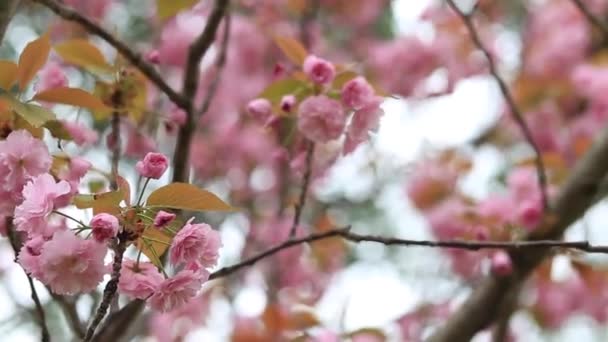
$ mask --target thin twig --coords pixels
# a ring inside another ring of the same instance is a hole
[[[57,302],[63,311],[66,317],[66,319],[70,327],[76,336],[80,339],[84,338],[85,332],[82,323],[79,317],[75,306],[75,302],[67,299],[67,297],[56,294],[47,286],[47,290],[55,302]]]
[[[40,326],[41,332],[41,341],[46,342],[50,341],[50,336],[46,322],[46,318],[44,310],[34,285],[33,280],[26,270],[22,268],[27,278],[30,289],[31,297],[35,305],[35,309],[37,314],[38,325]],[[5,223],[7,227],[8,236],[12,247],[14,251],[15,255],[15,262],[17,262],[17,258],[19,253],[20,248],[20,243],[17,238],[12,228],[12,219],[7,217]]]
[[[229,0],[215,0],[215,3],[204,30],[192,44],[189,49],[188,56],[184,73],[184,80],[181,96],[185,99],[186,103],[183,108],[186,113],[186,123],[180,127],[178,134],[173,161],[173,182],[183,182],[188,180],[188,160],[190,152],[192,138],[195,130],[196,122],[195,111],[196,113],[195,97],[198,86],[200,74],[199,65],[215,38],[220,23],[227,9]]]
[[[472,14],[466,14],[460,10],[453,0],[446,0],[451,9],[460,17],[467,29],[472,41],[476,46],[484,55],[487,60],[489,69],[491,74],[498,84],[501,92],[509,108],[509,112],[519,127],[526,140],[534,150],[535,156],[535,163],[543,207],[545,211],[549,211],[549,204],[547,192],[547,182],[546,171],[540,149],[535,141],[531,132],[522,114],[509,90],[506,83],[499,74],[497,67],[490,53],[483,44],[478,32],[475,27],[472,20]]]
[[[509,251],[513,251],[531,249],[572,249],[590,253],[595,253],[608,254],[608,246],[593,245],[586,241],[579,241],[567,242],[556,240],[518,241],[479,241],[457,240],[447,240],[439,241],[402,239],[398,238],[373,235],[364,235],[351,232],[349,227],[330,230],[322,233],[314,233],[301,238],[292,238],[238,263],[227,267],[222,268],[214,272],[210,275],[209,279],[214,279],[224,277],[246,267],[252,266],[259,261],[275,254],[285,249],[305,243],[310,243],[334,237],[340,237],[346,240],[354,243],[369,242],[379,243],[388,246],[396,245],[410,247],[414,246],[436,248],[449,248],[466,250],[471,251],[478,251],[486,249],[500,249]]]
[[[580,0],[572,0],[572,1],[580,11],[587,19],[591,23],[601,31],[604,37],[608,38],[608,24],[593,14],[585,4]]]
[[[117,291],[120,278],[120,274],[123,256],[126,248],[126,243],[127,239],[126,234],[120,234],[117,238],[118,240],[114,249],[113,271],[112,272],[111,278],[105,286],[102,301],[96,313],[87,330],[84,340],[86,342],[90,341],[93,337],[97,327],[106,314],[111,302]]]
[[[294,237],[296,234],[297,227],[300,221],[301,215],[306,202],[307,194],[312,172],[313,163],[313,159],[315,146],[314,142],[308,142],[306,151],[305,164],[305,169],[301,189],[300,195],[298,201],[295,206],[295,211],[293,220],[292,225],[290,231],[290,237]]]
[[[167,95],[170,100],[182,109],[186,109],[188,104],[188,100],[170,87],[152,65],[146,62],[139,53],[135,52],[129,44],[123,42],[104,29],[98,24],[74,10],[53,0],[32,0],[35,2],[42,4],[64,20],[76,22],[84,28],[90,33],[98,36],[112,46],[134,66],[139,70],[164,93]]]
[[[3,39],[7,29],[14,15],[19,4],[20,0],[5,0],[0,3],[0,44]]]

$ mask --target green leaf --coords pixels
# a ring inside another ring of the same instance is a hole
[[[278,103],[283,96],[291,94],[299,93],[309,88],[309,86],[307,82],[300,80],[291,78],[287,78],[276,81],[270,84],[259,96],[267,99],[273,103]]]
[[[347,70],[337,74],[333,82],[332,83],[332,87],[330,88],[334,89],[341,90],[344,84],[353,79],[359,76],[356,72],[348,70]]]
[[[72,140],[72,136],[71,135],[64,126],[62,122],[58,120],[50,120],[50,121],[45,122],[44,127],[48,129],[52,136],[58,139],[65,140]]]
[[[172,183],[157,189],[151,193],[147,200],[146,205],[150,207],[169,208],[196,211],[234,211],[237,209],[232,207],[210,192],[199,188],[193,185],[185,183]]]
[[[164,20],[170,18],[174,16],[181,11],[189,8],[193,6],[199,1],[197,0],[157,0],[157,14],[160,19]]]
[[[163,255],[170,245],[172,238],[159,230],[154,228],[147,228],[144,232],[143,236],[138,239],[135,246],[145,255],[149,258],[152,263],[158,267],[162,267],[162,262],[159,258]]]

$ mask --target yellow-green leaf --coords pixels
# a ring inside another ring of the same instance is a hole
[[[62,87],[52,88],[36,94],[33,99],[39,101],[43,101],[71,105],[96,110],[106,109],[107,108],[101,100],[92,94],[78,88]]]
[[[308,54],[304,46],[298,41],[292,38],[283,36],[275,36],[274,40],[277,45],[290,61],[299,66],[301,66]]]
[[[122,191],[112,191],[99,194],[81,194],[74,196],[73,203],[78,209],[85,209],[92,208],[94,213],[95,214],[103,212],[118,215],[120,212],[120,203],[123,199]]]
[[[4,60],[0,60],[0,88],[1,88],[7,91],[11,91],[10,90],[17,80],[18,65],[13,62]]]
[[[268,99],[271,103],[278,103],[284,95],[293,94],[300,92],[305,89],[309,88],[307,82],[297,79],[288,78],[276,81],[270,84],[259,96],[260,97]]]
[[[358,75],[355,71],[346,70],[337,74],[333,82],[332,83],[332,89],[342,90],[341,89],[344,84],[353,79],[357,77]]]
[[[106,59],[98,48],[87,40],[83,39],[71,39],[57,44],[54,48],[58,55],[62,57],[64,61],[87,70],[93,73],[103,75],[113,71],[113,67],[107,63]]]
[[[172,183],[157,189],[151,193],[147,200],[146,205],[150,207],[169,208],[196,211],[232,211],[236,210],[211,192],[201,189],[193,185],[185,183]]]
[[[174,16],[181,11],[187,9],[191,7],[199,1],[197,0],[157,0],[157,14],[160,19],[167,19]]]
[[[27,44],[24,50],[21,54],[18,62],[17,79],[20,89],[23,90],[35,76],[37,72],[41,69],[46,62],[51,48],[49,36],[45,33],[44,35],[33,41]]]
[[[142,253],[148,257],[153,264],[160,267],[162,264],[160,257],[163,255],[170,245],[172,238],[160,231],[153,228],[145,229],[143,236],[137,240],[136,247],[142,251]]]
[[[53,137],[64,140],[72,140],[72,136],[71,135],[64,126],[62,122],[58,120],[50,120],[45,123],[44,126],[50,132]]]
[[[0,90],[0,99],[2,99],[5,104],[7,104],[10,109],[34,127],[40,127],[44,125],[47,121],[55,119],[55,114],[43,107],[33,104],[26,103],[22,103],[10,94],[4,91]]]

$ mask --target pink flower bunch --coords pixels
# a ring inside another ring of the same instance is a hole
[[[118,290],[129,297],[141,299],[146,299],[152,295],[159,287],[161,283],[165,280],[162,274],[161,275],[156,266],[149,262],[139,262],[129,259],[125,259],[122,264],[120,280],[118,286]]]
[[[193,263],[205,268],[210,268],[216,266],[219,255],[218,252],[222,245],[220,237],[218,232],[214,230],[208,225],[203,223],[193,224],[194,218],[191,218],[176,235],[173,240],[170,251],[170,260],[174,265],[183,264],[189,264]]]
[[[143,177],[147,178],[158,179],[162,176],[168,167],[168,158],[163,154],[160,153],[148,152],[142,161],[137,162],[136,167],[137,172]]]

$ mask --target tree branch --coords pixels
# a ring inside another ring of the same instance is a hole
[[[364,235],[351,232],[350,226],[331,230],[321,233],[314,233],[301,238],[293,238],[285,241],[236,264],[222,268],[212,273],[209,278],[209,280],[224,277],[250,266],[283,250],[305,243],[311,243],[333,237],[340,237],[346,240],[354,243],[369,242],[379,243],[388,246],[393,246],[443,248],[459,249],[471,251],[478,251],[486,249],[501,249],[513,252],[527,250],[539,250],[544,251],[552,249],[573,249],[589,253],[595,253],[608,254],[608,246],[593,245],[586,241],[581,241],[567,242],[556,240],[514,241],[484,241],[450,240],[436,241],[403,239],[391,237],[386,237],[374,235]]]
[[[305,168],[300,195],[298,201],[295,206],[295,211],[293,220],[292,225],[290,231],[290,237],[294,237],[296,234],[297,227],[299,223],[302,212],[305,205],[306,201],[307,194],[312,172],[312,167],[315,145],[313,141],[307,143],[306,155],[305,162]]]
[[[64,296],[53,293],[49,287],[46,288],[48,292],[55,302],[60,306],[66,317],[68,324],[76,336],[80,339],[84,338],[85,332],[82,323],[76,309],[74,301],[70,301]]]
[[[186,113],[186,123],[179,129],[173,161],[173,182],[183,182],[188,180],[188,160],[191,146],[191,142],[196,126],[195,114],[196,110],[195,97],[198,86],[200,73],[199,66],[202,59],[213,42],[220,23],[228,7],[229,0],[215,0],[215,4],[204,29],[200,36],[193,42],[189,49],[188,56],[184,73],[184,82],[181,96],[186,100],[184,109]]]
[[[57,15],[65,20],[78,23],[90,33],[98,36],[112,46],[134,66],[139,70],[164,93],[167,95],[170,100],[182,109],[186,109],[188,105],[188,100],[170,87],[152,65],[146,62],[139,53],[135,52],[127,43],[123,42],[104,29],[96,23],[82,15],[78,12],[53,0],[32,0],[48,8]]]
[[[460,17],[467,29],[472,41],[475,45],[483,54],[487,60],[490,73],[498,84],[501,92],[506,102],[512,117],[519,127],[526,140],[534,150],[535,156],[535,163],[543,207],[546,213],[549,208],[549,204],[547,192],[547,181],[546,172],[541,152],[533,137],[531,132],[524,119],[521,111],[518,107],[505,81],[500,76],[496,65],[489,51],[485,48],[472,20],[472,14],[466,14],[460,10],[453,0],[446,0],[451,9]]]
[[[20,1],[18,0],[5,0],[0,3],[0,44],[3,39],[7,29],[16,11],[18,5]]]
[[[41,330],[41,341],[46,342],[50,342],[50,336],[46,322],[46,318],[44,310],[34,285],[33,280],[26,270],[21,267],[25,274],[27,278],[30,289],[31,297],[35,305],[35,309],[37,316],[38,324]],[[17,262],[17,258],[19,253],[21,243],[18,240],[12,228],[12,218],[7,217],[5,223],[7,227],[8,237],[15,254],[15,262]]]
[[[553,205],[553,217],[546,218],[528,238],[529,242],[547,239],[552,240],[559,239],[567,228],[577,220],[594,204],[601,199],[601,195],[605,188],[605,181],[608,170],[608,127],[606,127],[591,148],[576,165],[567,179]],[[497,310],[511,289],[520,285],[528,275],[546,256],[546,250],[527,250],[525,254],[513,250],[511,254],[516,271],[510,277],[488,277],[461,306],[459,310],[428,340],[432,342],[463,341],[470,340],[475,333],[486,327],[496,318]],[[605,253],[605,246],[598,249],[594,248],[581,250],[591,252]]]

